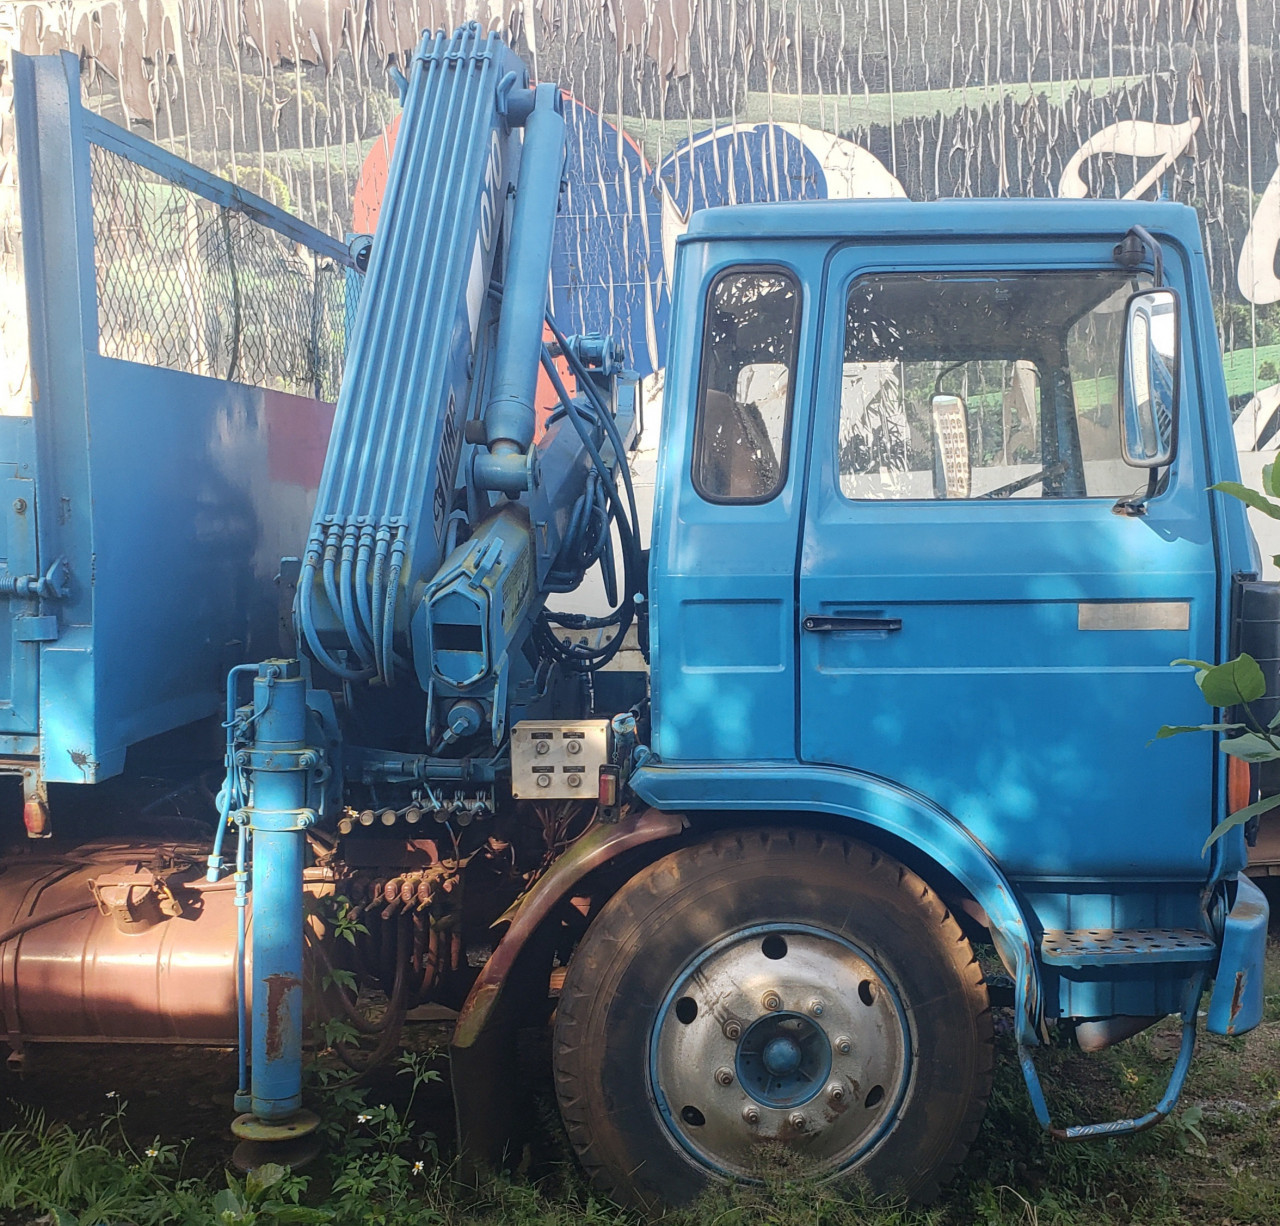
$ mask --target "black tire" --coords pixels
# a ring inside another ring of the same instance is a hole
[[[882,1013],[890,1007],[904,1037],[899,1046],[876,1047],[884,1020],[875,1021],[851,1044],[825,1037],[802,1042],[844,1052],[861,1047],[894,1072],[893,1102],[873,1108],[887,1114],[863,1140],[857,1122],[832,1122],[838,1067],[829,1063],[816,1096],[787,1119],[814,1131],[788,1139],[767,1149],[829,1183],[859,1183],[872,1192],[930,1200],[960,1164],[980,1125],[992,1081],[992,1023],[983,976],[968,941],[944,905],[922,880],[899,863],[854,840],[806,830],[753,830],[725,835],[671,853],[632,878],[606,905],[573,955],[559,1000],[554,1037],[554,1073],[559,1104],[570,1140],[594,1185],[618,1202],[645,1209],[687,1203],[718,1179],[738,1177],[735,1103],[743,1119],[762,1114],[750,1102],[756,1066],[736,1062],[748,1037],[762,1026],[820,1029],[801,1003],[762,999],[779,1013],[742,1017],[737,1033],[718,1006],[726,997],[708,987],[712,972],[749,979],[761,924],[794,937],[796,977],[807,948],[833,951],[829,1013],[858,1016],[847,990],[835,988],[863,954],[882,979],[873,994]],[[662,1068],[683,1085],[696,1064],[699,1078],[721,1077],[724,1089],[710,1120],[691,1104],[680,1123],[679,1089],[663,1115]],[[693,1053],[714,1055],[720,1033],[727,1034],[722,1068],[703,1058],[673,1063],[665,1054],[701,1026]],[[709,1155],[688,1149],[690,1136],[698,1146],[709,1122],[725,1141]],[[853,1138],[815,1171],[810,1147],[837,1146]],[[781,1089],[761,1099],[770,1122],[783,1110]],[[864,1084],[848,1079],[853,1099],[835,1110],[863,1109]],[[701,1022],[687,1020],[700,990],[707,992]],[[788,1065],[778,1077],[800,1078]],[[671,1009],[673,992],[688,991]]]

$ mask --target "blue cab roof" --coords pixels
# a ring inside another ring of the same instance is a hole
[[[893,199],[821,200],[741,204],[702,209],[694,213],[682,241],[719,239],[857,237],[907,236],[911,237],[1116,235],[1117,239],[1135,224],[1179,240],[1190,250],[1200,250],[1200,233],[1197,213],[1186,205],[1165,201],[1034,198],[957,198],[923,202]]]

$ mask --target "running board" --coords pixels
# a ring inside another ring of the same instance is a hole
[[[1218,945],[1211,936],[1196,930],[1181,928],[1135,928],[1131,929],[1091,929],[1045,930],[1039,951],[1043,962],[1048,967],[1087,968],[1107,968],[1131,965],[1212,963],[1217,957]]]

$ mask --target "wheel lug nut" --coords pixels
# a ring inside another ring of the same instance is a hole
[[[802,1113],[797,1111],[791,1114],[789,1118],[789,1124],[797,1131],[805,1131],[807,1124],[806,1118]]]
[[[722,1029],[726,1038],[732,1041],[738,1040],[741,1034],[741,1025],[736,1019],[728,1019],[723,1025]]]
[[[836,1039],[835,1045],[838,1052],[843,1055],[850,1054],[852,1047],[851,1041],[848,1037],[842,1036]]]
[[[769,1011],[773,1011],[778,1010],[781,1006],[781,999],[779,995],[776,991],[771,990],[764,993],[762,997],[762,1004],[765,1009]]]
[[[816,1017],[822,1016],[824,1009],[822,1001],[816,999],[811,1001],[808,1007],[811,1014]]]
[[[760,1120],[760,1114],[758,1109],[754,1106],[748,1105],[742,1112],[743,1118],[747,1124],[754,1126],[759,1124]]]
[[[830,1101],[835,1102],[839,1102],[843,1100],[845,1093],[843,1086],[838,1083],[833,1083],[827,1087],[827,1095]]]
[[[728,1086],[732,1084],[734,1077],[732,1070],[726,1067],[720,1067],[715,1074],[715,1079],[718,1084],[722,1086]]]

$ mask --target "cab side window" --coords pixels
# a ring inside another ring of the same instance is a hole
[[[800,303],[800,290],[793,276],[779,269],[735,269],[721,275],[713,284],[707,299],[694,445],[693,478],[695,489],[706,500],[721,503],[760,503],[773,498],[785,481]]]
[[[1072,272],[922,273],[867,275],[854,282],[848,296],[837,460],[841,492],[850,499],[1005,499],[1108,498],[1130,494],[1141,481],[1122,458],[1116,388],[1126,299],[1146,284],[1142,277],[1116,270],[1081,270]]]

